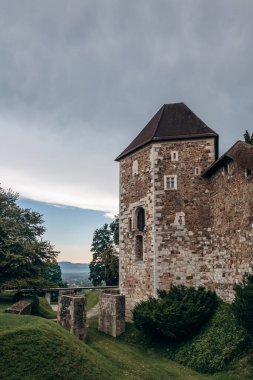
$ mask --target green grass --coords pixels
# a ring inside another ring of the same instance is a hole
[[[0,313],[2,313],[15,302],[13,302],[13,298],[15,294],[16,293],[8,292],[0,292]]]
[[[234,366],[230,371],[211,375],[198,373],[169,359],[155,348],[151,347],[143,342],[133,344],[129,342],[129,338],[133,333],[133,326],[128,325],[127,333],[116,339],[97,331],[97,323],[96,319],[91,320],[88,333],[87,344],[80,341],[71,335],[54,322],[42,318],[31,316],[21,316],[1,314],[0,319],[0,379],[17,380],[21,379],[28,380],[55,380],[59,379],[66,380],[94,380],[119,380],[164,380],[249,380],[253,378],[252,366],[253,362],[252,356],[245,357]]]
[[[91,291],[90,291],[86,293],[87,301],[87,310],[89,310],[91,309],[98,303],[99,299],[99,291],[97,290],[93,290]]]
[[[38,299],[39,301],[37,310],[36,315],[40,316],[47,319],[54,319],[57,317],[57,313],[53,310],[52,309],[50,305],[48,304],[47,300],[43,297],[38,297]]]

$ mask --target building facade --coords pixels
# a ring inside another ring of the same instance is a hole
[[[203,286],[215,290],[224,300],[231,301],[233,297],[233,285],[242,279],[245,272],[250,272],[253,264],[253,177],[253,146],[239,141],[224,155],[218,159],[218,135],[201,120],[182,102],[163,106],[134,140],[117,158],[120,163],[120,289],[126,298],[126,319],[131,321],[131,312],[137,303],[151,296],[156,296],[157,289],[168,289],[173,285]]]

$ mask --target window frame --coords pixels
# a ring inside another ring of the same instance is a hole
[[[177,175],[165,175],[164,178],[164,190],[166,190],[173,191],[178,189],[178,186]],[[170,179],[173,178],[174,180],[174,187],[172,188],[173,187],[168,187],[168,179]]]
[[[171,151],[171,161],[178,161],[178,151]],[[175,159],[174,157],[175,154]]]

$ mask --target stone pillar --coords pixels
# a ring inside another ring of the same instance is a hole
[[[119,295],[119,291],[115,291],[111,290],[112,291],[101,291],[99,298],[99,320],[98,329],[101,331],[114,337],[116,337],[124,332],[125,332],[125,296],[120,294]]]
[[[85,339],[87,331],[87,320],[86,301],[86,297],[82,295],[83,296],[77,295],[76,296],[70,295],[61,295],[58,305],[58,311],[57,318],[58,322],[61,326],[80,339],[83,340]]]
[[[51,292],[46,292],[45,294],[45,298],[49,305],[51,304]]]

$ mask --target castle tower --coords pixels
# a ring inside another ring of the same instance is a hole
[[[202,244],[201,236],[208,240],[210,206],[207,182],[201,175],[218,157],[218,135],[202,121],[183,103],[165,104],[155,115],[128,147],[115,159],[120,162],[120,288],[126,299],[126,319],[131,321],[131,313],[136,303],[151,296],[156,296],[157,289],[169,289],[172,283],[176,285],[181,284],[196,285],[205,284],[211,281],[202,264],[203,257],[208,250],[208,244]]]

